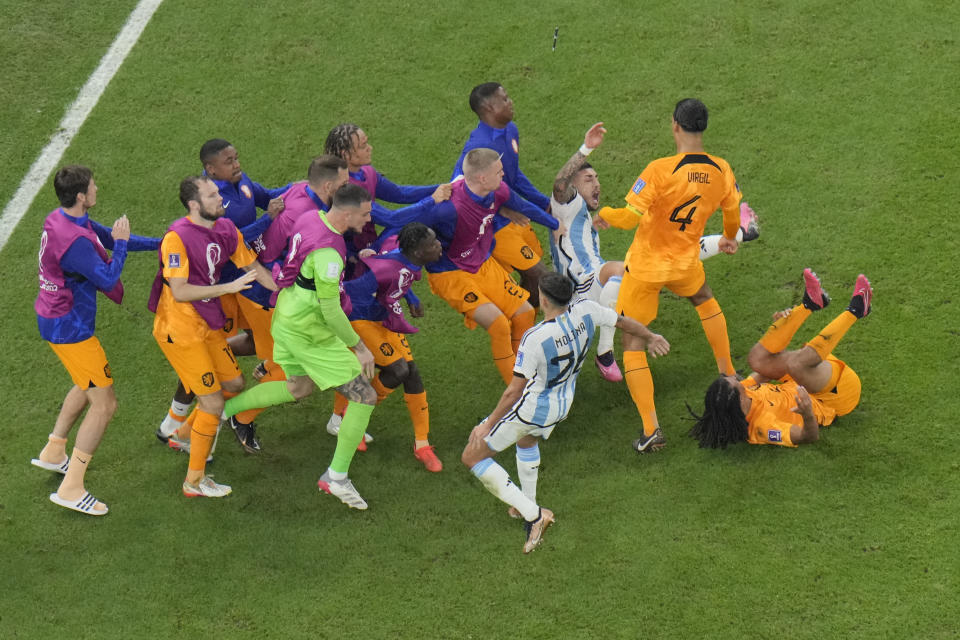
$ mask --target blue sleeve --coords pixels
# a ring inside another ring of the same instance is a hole
[[[127,241],[121,240],[114,241],[112,261],[108,263],[103,261],[90,240],[79,237],[61,257],[61,267],[64,272],[79,274],[91,282],[100,290],[108,291],[114,287],[119,279],[124,265],[127,253]]]
[[[409,306],[413,307],[420,305],[420,300],[415,294],[411,287],[404,296]]]
[[[405,213],[399,219],[391,218],[390,225],[381,234],[384,238],[398,233],[403,224],[412,221],[420,222],[433,229],[442,242],[449,242],[452,238],[455,231],[457,218],[456,210],[449,200],[436,204],[430,197],[429,205],[416,210],[416,216],[398,226],[394,223],[407,217]],[[420,207],[427,203],[425,198],[420,204],[398,210],[398,212],[402,212]]]
[[[371,212],[371,216],[374,222],[381,226],[392,228],[401,228],[405,225],[411,222],[422,222],[428,226],[432,226],[424,218],[428,216],[430,210],[437,205],[429,195],[416,204],[395,210],[391,210],[378,205]]]
[[[536,188],[523,173],[518,167],[513,187],[514,190],[527,200],[537,206],[546,211],[550,204],[550,199]]]
[[[271,200],[282,195],[292,184],[292,183],[280,188],[274,189],[268,189],[256,182],[251,181],[254,198],[254,202],[257,207],[262,210],[266,210]]]
[[[272,219],[269,215],[265,214],[258,218],[255,222],[240,229],[242,235],[245,241],[248,245],[252,243],[265,232],[272,222]]]
[[[540,224],[551,229],[557,229],[559,226],[559,221],[555,218],[547,214],[544,210],[522,198],[515,192],[511,190],[510,197],[502,206],[515,210]]]
[[[430,197],[439,185],[427,185],[423,186],[407,185],[397,185],[378,172],[375,192],[376,198],[392,203],[405,204],[415,203],[424,198]]]
[[[131,234],[127,247],[127,252],[140,251],[155,251],[159,249],[162,239]],[[112,228],[109,228],[93,220],[90,220],[91,227],[97,235],[102,245],[109,250],[114,250],[114,240],[112,236]]]

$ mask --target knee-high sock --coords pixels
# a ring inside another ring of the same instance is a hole
[[[167,415],[161,423],[160,428],[161,433],[168,436],[178,431],[186,420],[190,410],[190,403],[182,403],[173,398]]]
[[[505,316],[499,315],[487,330],[489,334],[491,350],[494,362],[505,384],[509,386],[512,376],[514,361],[514,353],[511,342],[511,324]]]
[[[331,470],[341,473],[347,473],[352,459],[368,425],[374,406],[350,401],[348,405],[337,438],[337,443],[333,459],[329,466]]]
[[[334,407],[333,412],[342,418],[345,413],[346,409],[348,405],[348,401],[346,397],[342,395],[339,391],[336,391],[334,398]]]
[[[699,257],[701,261],[717,255],[721,253],[719,249],[719,241],[722,235],[718,234],[701,237],[700,246],[701,248]],[[736,239],[738,243],[743,243],[743,230],[738,228]]]
[[[621,283],[622,279],[620,276],[612,276],[607,281],[601,290],[598,301],[599,305],[615,309]],[[614,327],[602,326],[599,331],[597,347],[597,354],[603,354],[612,351],[615,329]]]
[[[527,521],[533,521],[537,519],[539,512],[539,506],[522,492],[510,479],[506,471],[490,457],[472,466],[471,471],[494,496],[517,509]]]
[[[266,360],[267,364],[265,365],[266,373],[260,380],[259,385],[271,382],[285,382],[286,378],[285,374],[280,366],[271,360]],[[259,407],[239,412],[235,415],[236,420],[241,423],[248,424],[254,421],[259,414],[263,411],[264,407]]]
[[[526,448],[521,448],[518,444],[516,447],[516,457],[518,477],[523,494],[528,497],[531,501],[536,502],[536,495],[538,475],[538,471],[541,459],[537,442],[532,447]]]
[[[625,382],[642,420],[644,435],[649,436],[659,427],[654,401],[654,387],[652,377],[647,360],[646,353],[642,351],[625,351],[623,355]]]
[[[377,404],[381,402],[396,389],[387,387],[381,381],[379,371],[376,375],[371,381],[371,385],[377,393]]]
[[[197,410],[193,425],[189,462],[187,476],[187,481],[196,484],[204,474],[207,457],[213,445],[220,419],[219,417],[201,410]]]
[[[854,314],[849,311],[845,310],[832,321],[813,339],[806,344],[815,350],[821,359],[825,359],[832,351],[850,328],[856,322],[857,318]]]
[[[511,345],[512,351],[515,355],[524,333],[534,325],[536,314],[536,310],[531,308],[529,311],[516,314],[510,319],[511,329]]]
[[[415,440],[420,441],[424,441],[428,440],[429,428],[429,409],[427,400],[426,391],[415,394],[404,393],[404,399],[413,425]]]
[[[720,374],[733,375],[735,371],[732,365],[725,317],[718,303],[714,297],[696,307],[705,334],[714,354]]]
[[[245,391],[226,401],[224,411],[227,417],[233,416],[252,409],[259,409],[295,401],[294,397],[290,392],[285,381],[273,381],[271,382],[261,383]]]
[[[778,353],[786,349],[796,332],[812,312],[801,304],[793,308],[790,314],[775,321],[758,343],[772,353]]]

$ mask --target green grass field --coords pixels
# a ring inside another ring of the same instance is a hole
[[[51,185],[44,188],[0,255],[4,388],[0,484],[0,638],[158,638],[638,638],[955,638],[959,636],[960,439],[956,427],[960,348],[954,305],[959,227],[948,207],[957,194],[958,4],[932,1],[827,3],[751,1],[705,5],[610,2],[471,3],[200,3],[166,0],[62,160],[92,166],[100,189],[95,217],[105,223],[127,212],[135,234],[158,235],[183,212],[175,191],[180,178],[200,170],[196,151],[208,137],[226,137],[238,147],[246,173],[269,187],[300,179],[333,125],[355,121],[370,135],[376,166],[400,184],[445,180],[475,119],[466,102],[471,87],[488,79],[502,82],[516,102],[523,170],[545,192],[592,122],[605,121],[608,140],[591,158],[604,188],[602,203],[617,205],[647,161],[673,152],[668,120],[676,100],[699,96],[712,109],[706,149],[729,160],[763,227],[761,240],[705,263],[710,284],[724,309],[737,368],[768,324],[769,313],[799,301],[804,266],[820,273],[837,306],[809,320],[799,337],[812,336],[846,301],[857,273],[870,275],[876,293],[874,313],[852,329],[837,351],[863,379],[862,405],[824,432],[816,445],[795,450],[743,446],[706,453],[687,437],[687,403],[698,409],[716,368],[693,309],[668,294],[652,327],[672,341],[672,354],[653,363],[658,412],[669,446],[658,455],[639,457],[628,447],[640,424],[627,392],[584,367],[573,413],[544,446],[538,499],[558,514],[541,550],[522,556],[523,531],[458,461],[470,428],[495,405],[502,390],[483,332],[465,330],[458,315],[418,284],[428,314],[411,342],[431,399],[432,440],[447,468],[430,475],[411,456],[412,432],[402,399],[393,396],[372,415],[373,446],[355,458],[350,474],[371,508],[353,512],[315,488],[336,442],[323,429],[333,401],[329,392],[260,416],[264,454],[253,458],[222,438],[211,471],[235,489],[229,500],[188,501],[178,491],[187,459],[161,446],[153,436],[177,381],[153,340],[146,300],[156,258],[133,254],[124,270],[127,296],[121,308],[102,301],[97,333],[111,361],[120,406],[87,475],[87,487],[110,505],[110,516],[98,520],[56,508],[46,499],[60,480],[30,466],[50,430],[70,379],[38,334],[33,310],[39,225],[56,203]],[[4,21],[0,78],[0,200],[5,204],[130,12],[134,0],[89,3],[0,1]],[[600,235],[606,257],[619,259],[632,235],[611,229]],[[513,475],[513,455],[500,460]]]

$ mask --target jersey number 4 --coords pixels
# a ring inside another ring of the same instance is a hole
[[[691,224],[693,221],[693,217],[697,207],[693,206],[701,197],[700,195],[696,195],[691,199],[675,208],[671,214],[669,220],[680,224],[680,232],[685,231],[687,224]],[[680,215],[689,207],[689,209],[684,215]]]

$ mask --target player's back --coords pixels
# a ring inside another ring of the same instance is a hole
[[[699,242],[707,221],[719,207],[736,213],[740,198],[739,188],[731,168],[724,159],[704,153],[682,153],[653,161],[643,171],[626,197],[627,203],[642,213],[628,258],[631,272],[655,268],[652,263],[659,262],[680,269],[689,268],[699,257]],[[630,255],[635,255],[635,260],[629,260]]]
[[[567,311],[552,320],[545,320],[527,331],[519,346],[515,370],[521,372],[529,380],[523,396],[516,409],[519,417],[526,421],[543,426],[548,426],[564,419],[569,411],[574,396],[577,377],[585,360],[598,325],[606,315],[608,322],[616,323],[616,313],[588,300],[579,300],[568,307]]]

